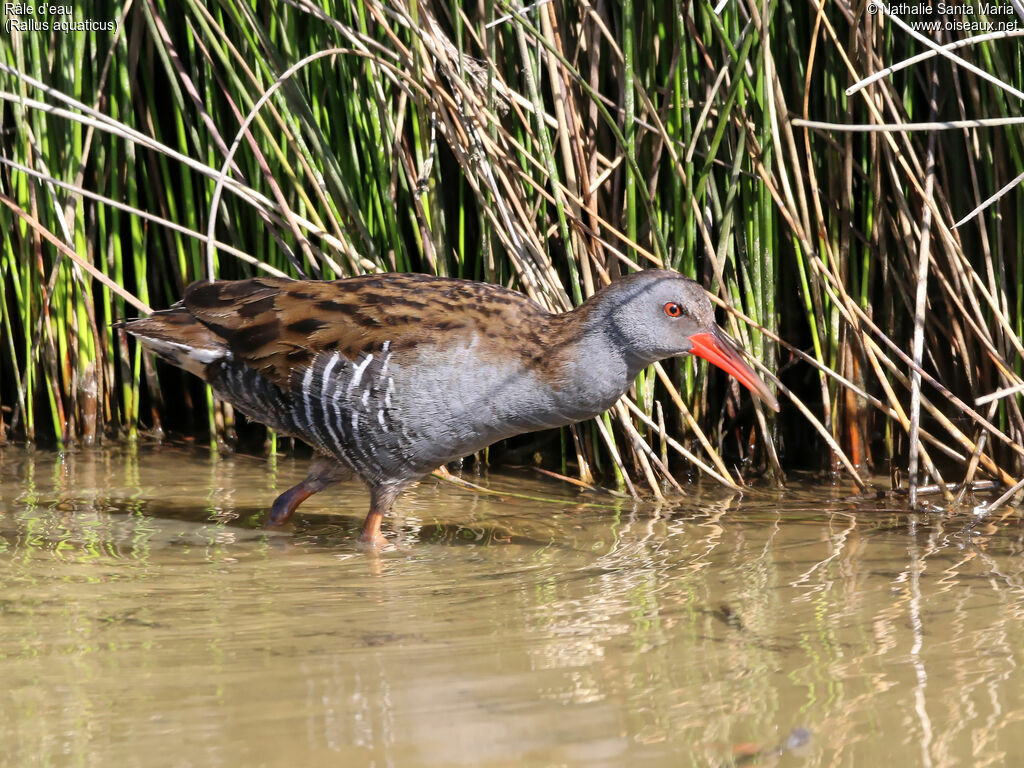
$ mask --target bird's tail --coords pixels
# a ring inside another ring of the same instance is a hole
[[[211,363],[222,360],[230,360],[232,356],[226,343],[200,322],[183,306],[176,306],[156,312],[149,317],[122,321],[115,324],[138,338],[146,348],[154,352],[163,360],[207,380],[207,366]]]

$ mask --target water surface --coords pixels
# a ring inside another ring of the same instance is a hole
[[[375,556],[355,542],[369,498],[359,485],[345,485],[311,498],[284,532],[264,532],[258,525],[274,496],[303,477],[304,461],[212,457],[172,447],[55,453],[11,447],[0,449],[0,733],[5,766],[716,766],[1017,765],[1024,762],[1024,537],[1019,516],[978,519],[969,507],[910,514],[896,501],[852,497],[849,489],[794,485],[782,493],[731,494],[709,487],[658,508],[586,493],[525,473],[480,479],[494,494],[480,494],[429,478],[401,498],[384,529],[397,547]]]

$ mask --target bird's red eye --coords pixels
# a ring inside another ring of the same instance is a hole
[[[673,302],[665,303],[664,310],[667,316],[674,318],[679,318],[682,314],[682,307],[677,303]]]

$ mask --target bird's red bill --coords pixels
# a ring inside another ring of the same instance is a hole
[[[779,410],[778,402],[767,386],[725,338],[724,333],[716,332],[697,333],[690,337],[692,347],[691,353],[704,359],[730,374],[775,412]]]

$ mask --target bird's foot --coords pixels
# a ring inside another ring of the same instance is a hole
[[[264,528],[277,528],[283,526],[291,517],[297,507],[314,493],[306,487],[306,481],[303,482],[282,493],[275,501],[269,514],[264,524]]]
[[[367,536],[365,533],[360,535],[359,541],[361,545],[374,551],[382,551],[386,549],[393,549],[394,545],[379,532],[375,535]]]

